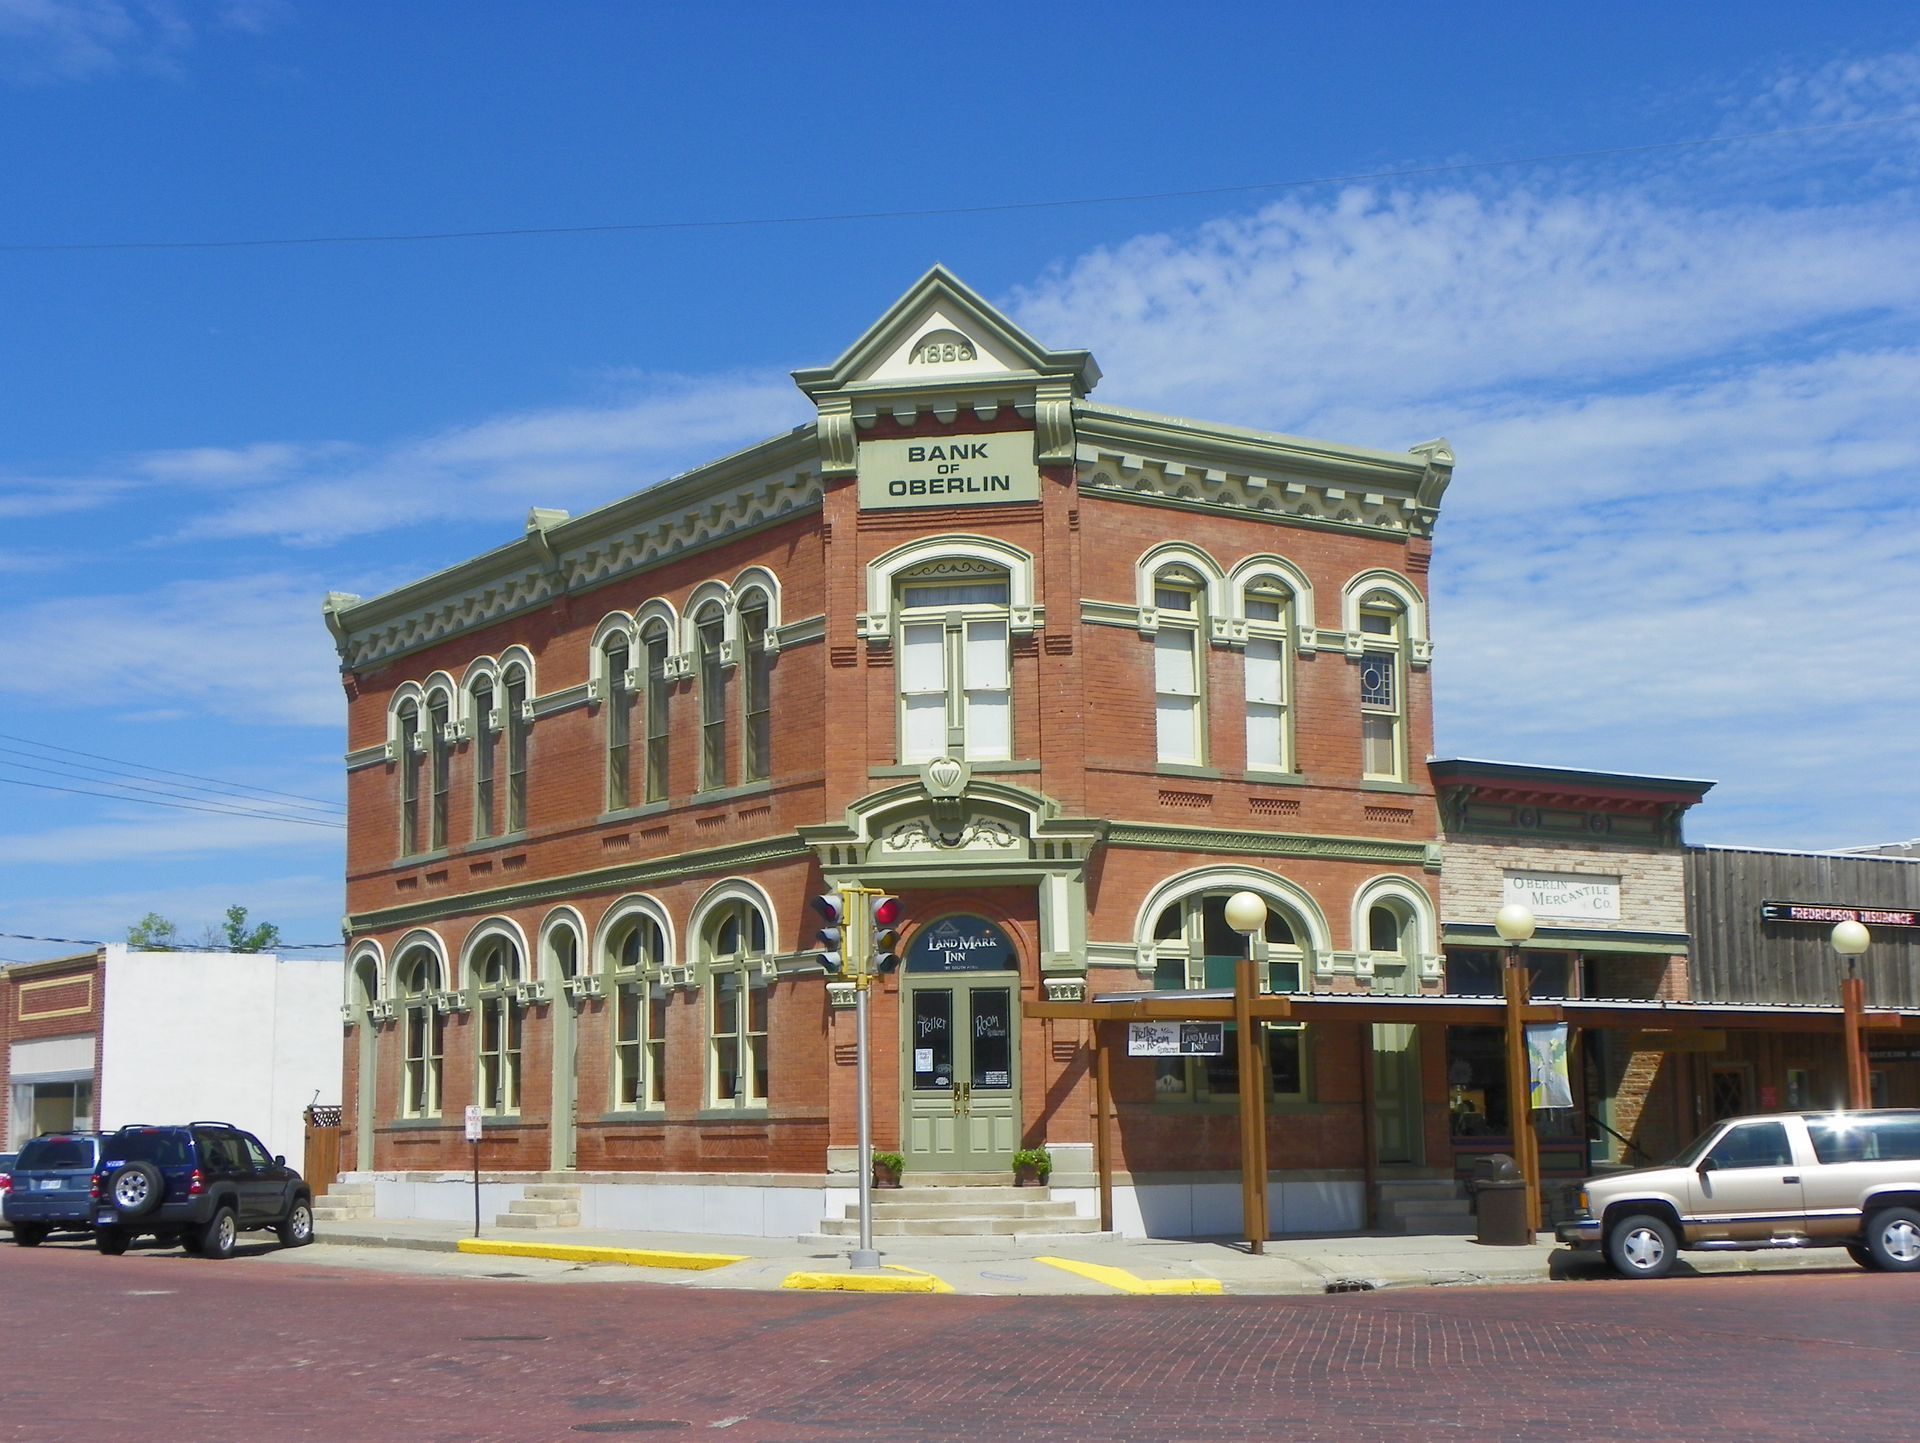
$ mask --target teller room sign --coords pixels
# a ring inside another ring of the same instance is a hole
[[[864,440],[858,444],[859,505],[863,510],[987,505],[1037,502],[1040,494],[1033,432],[1020,431],[965,436]]]
[[[1221,1055],[1224,1048],[1224,1023],[1136,1022],[1129,1024],[1128,1051],[1129,1056],[1164,1056]]]

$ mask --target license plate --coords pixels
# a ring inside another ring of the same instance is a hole
[[[63,1187],[60,1179],[42,1179],[37,1181],[35,1185],[38,1190],[45,1191],[58,1191]]]
[[[110,1210],[101,1210],[96,1213],[94,1220],[96,1226],[111,1226],[117,1221],[117,1214]]]

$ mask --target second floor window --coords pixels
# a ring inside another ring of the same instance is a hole
[[[1247,633],[1245,653],[1246,723],[1246,764],[1250,770],[1284,772],[1294,770],[1290,714],[1290,674],[1287,637],[1288,597],[1278,590],[1249,590],[1245,598]]]
[[[604,644],[602,657],[605,686],[606,809],[610,811],[627,807],[630,801],[630,745],[632,697],[627,681],[630,662],[629,647],[625,637],[613,637]]]
[[[420,852],[419,806],[420,802],[422,757],[421,714],[417,704],[408,701],[400,710],[396,729],[400,786],[400,852],[404,857]]]
[[[645,708],[646,730],[645,799],[650,802],[665,800],[668,790],[668,685],[667,670],[670,651],[670,634],[664,623],[654,622],[642,635],[646,677]]]
[[[526,672],[517,669],[508,675],[504,686],[505,700],[503,724],[506,739],[507,769],[506,828],[509,833],[521,832],[527,825],[527,793],[528,725],[524,715],[528,692]]]
[[[771,756],[770,700],[771,680],[771,657],[766,646],[768,611],[765,597],[757,592],[750,592],[740,605],[739,626],[741,651],[743,753],[743,781],[765,780],[770,774]]]
[[[1203,684],[1204,667],[1202,599],[1205,593],[1199,579],[1175,568],[1156,577],[1153,602],[1157,618],[1154,654],[1157,756],[1161,763],[1200,765],[1205,760]]]
[[[436,693],[428,708],[428,748],[430,763],[431,802],[428,850],[439,851],[447,846],[450,778],[450,745],[448,737],[451,709],[450,699],[443,693]]]
[[[1004,760],[1011,757],[1011,700],[1009,638],[1009,584],[1005,572],[984,568],[970,575],[952,575],[949,563],[933,563],[919,575],[909,574],[901,583],[897,660],[901,762],[914,763],[949,754],[975,760]]]
[[[1362,718],[1363,775],[1366,779],[1404,781],[1406,772],[1405,705],[1404,612],[1387,598],[1375,597],[1362,606],[1359,616],[1363,650],[1360,660],[1360,698]]]
[[[701,702],[701,790],[724,788],[727,781],[726,698],[723,661],[724,619],[721,607],[716,603],[704,607],[696,618],[696,633],[699,687]]]
[[[495,724],[496,694],[491,680],[483,677],[475,682],[472,691],[474,791],[474,838],[484,839],[494,835],[496,823],[495,796]]]

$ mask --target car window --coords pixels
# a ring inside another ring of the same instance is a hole
[[[76,1137],[35,1138],[23,1145],[15,1166],[20,1171],[66,1169],[90,1169],[94,1163],[94,1148],[90,1139]]]
[[[247,1156],[247,1165],[256,1168],[272,1167],[272,1160],[259,1142],[250,1135],[243,1134],[237,1140]]]
[[[143,1131],[139,1132],[114,1134],[102,1145],[103,1161],[145,1161],[164,1168],[188,1165],[189,1159],[185,1138],[176,1132]]]
[[[1816,1156],[1822,1164],[1831,1165],[1876,1160],[1880,1157],[1875,1131],[1861,1122],[1847,1119],[1809,1120],[1809,1131]]]
[[[1920,1161],[1920,1118],[1910,1117],[1872,1119],[1867,1122],[1867,1129],[1874,1140],[1877,1158],[1905,1161]]]
[[[243,1151],[238,1144],[238,1139],[229,1134],[221,1133],[202,1134],[202,1154],[215,1169],[226,1170],[246,1167]]]
[[[1716,1168],[1729,1169],[1761,1167],[1783,1167],[1792,1165],[1791,1150],[1785,1125],[1778,1122],[1757,1122],[1734,1127],[1714,1146],[1709,1156]]]

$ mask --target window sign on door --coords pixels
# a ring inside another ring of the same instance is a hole
[[[912,1022],[913,1084],[916,1089],[947,1089],[953,1086],[952,992],[945,988],[924,988],[914,992]]]
[[[971,1031],[972,1087],[988,1090],[1005,1090],[1011,1088],[1011,1053],[1010,990],[1006,988],[976,988],[970,994],[972,1021]]]

